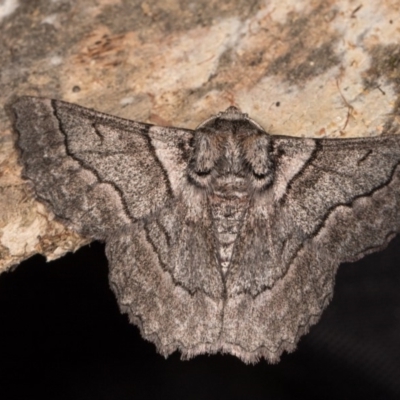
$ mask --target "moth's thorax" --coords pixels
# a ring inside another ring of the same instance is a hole
[[[225,198],[240,197],[258,190],[263,190],[269,186],[273,179],[273,161],[270,148],[271,140],[269,135],[258,125],[237,109],[231,107],[226,111],[206,121],[196,130],[193,156],[188,169],[188,174],[194,184],[218,195]]]

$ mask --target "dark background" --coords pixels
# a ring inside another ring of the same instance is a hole
[[[264,361],[254,365],[246,365],[234,357],[227,355],[199,356],[189,361],[181,361],[177,353],[166,359],[156,353],[154,345],[142,339],[137,328],[129,324],[125,315],[121,315],[107,281],[107,261],[104,254],[104,245],[95,243],[54,262],[46,263],[43,257],[36,256],[18,266],[15,270],[0,276],[0,399],[97,399],[341,399],[400,399],[400,239],[398,236],[384,252],[373,254],[354,264],[344,264],[339,268],[333,300],[317,325],[301,339],[297,351],[284,355],[279,365],[269,365]]]

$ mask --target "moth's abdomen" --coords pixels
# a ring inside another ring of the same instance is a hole
[[[247,196],[239,198],[228,199],[217,196],[209,196],[214,232],[216,243],[216,248],[220,265],[224,276],[228,271],[234,247],[242,224],[245,217],[248,204],[248,198]]]

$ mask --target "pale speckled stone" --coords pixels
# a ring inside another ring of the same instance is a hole
[[[10,15],[15,12],[19,5],[19,1],[17,0],[3,0],[1,4],[0,2],[0,22],[6,17]]]

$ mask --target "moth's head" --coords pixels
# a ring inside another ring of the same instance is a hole
[[[273,179],[273,162],[271,152],[271,138],[258,124],[237,108],[232,106],[226,110],[206,120],[195,130],[195,137],[194,154],[189,166],[189,177],[199,186],[229,195],[229,192],[251,192],[255,190],[263,190],[269,186]]]

